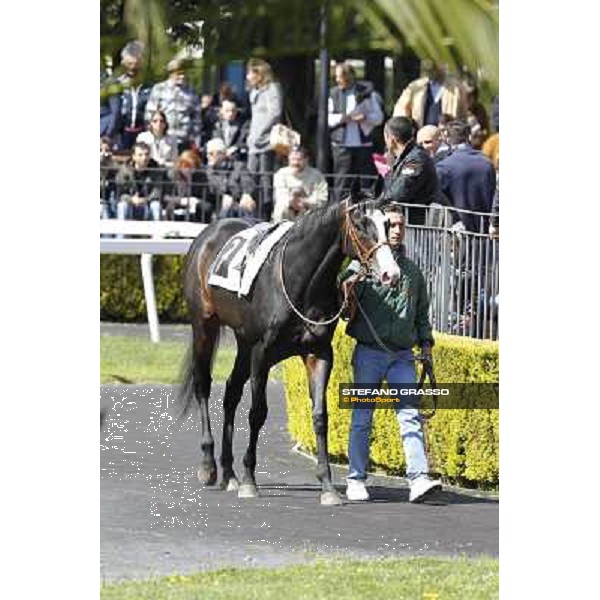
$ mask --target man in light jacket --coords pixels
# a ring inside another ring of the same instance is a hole
[[[328,105],[328,124],[330,133],[333,164],[333,169],[336,176],[336,187],[335,196],[338,201],[349,191],[356,176],[369,175],[376,176],[376,171],[372,160],[373,146],[373,129],[384,121],[384,115],[370,83],[355,82],[355,71],[349,63],[343,63],[336,66],[335,72],[336,86],[331,89]],[[362,180],[363,187],[368,187],[368,180]]]
[[[186,68],[184,62],[178,59],[173,59],[168,65],[167,70],[169,74],[168,79],[155,85],[146,104],[145,119],[148,123],[157,110],[162,110],[166,115],[170,134],[177,139],[179,153],[188,149],[201,149],[201,136],[200,128],[201,124],[200,101],[193,89],[186,84]]]
[[[293,220],[304,214],[307,210],[325,204],[328,199],[328,186],[325,178],[319,170],[308,165],[308,158],[306,149],[300,146],[295,146],[291,151],[288,157],[288,166],[282,168],[276,172],[274,178],[275,204],[273,214],[273,221],[278,222],[285,219]]]
[[[434,63],[426,68],[427,75],[410,83],[404,90],[394,106],[393,116],[402,116],[410,118],[416,122],[419,128],[425,125],[439,125],[441,115],[448,115],[455,119],[466,118],[466,103],[461,86],[447,77],[445,70],[438,65]]]

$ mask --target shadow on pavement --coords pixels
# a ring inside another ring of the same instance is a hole
[[[422,503],[427,505],[492,504],[499,504],[498,498],[490,498],[478,496],[473,496],[448,490],[443,490]],[[377,485],[369,485],[368,488],[371,498],[371,502],[382,503],[408,503],[409,491],[407,487],[392,487]],[[259,490],[267,491],[271,490],[281,492],[278,496],[286,496],[285,492],[312,492],[316,494],[320,494],[320,486],[316,485],[297,485],[273,482],[267,485],[259,485]],[[336,491],[345,498],[345,486],[336,485]]]

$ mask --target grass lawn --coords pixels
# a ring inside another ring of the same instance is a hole
[[[155,344],[145,337],[100,335],[101,363],[101,383],[162,383],[171,384],[178,383],[181,366],[187,347],[186,342],[172,341],[162,341]],[[235,356],[235,347],[223,345],[218,349],[213,368],[213,381],[225,381],[231,372]],[[270,379],[281,379],[281,368],[277,366],[271,370]]]
[[[272,569],[243,569],[233,568],[210,571],[189,576],[174,576],[146,581],[108,584],[101,587],[101,600],[189,600],[203,598],[214,600],[224,599],[263,600],[318,600],[324,599],[345,600],[378,600],[387,599],[402,600],[487,600],[498,598],[499,579],[497,558],[465,559],[409,558],[405,559],[381,559],[366,561],[321,561],[311,564]]]

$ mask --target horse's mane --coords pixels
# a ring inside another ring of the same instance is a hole
[[[312,209],[306,212],[301,218],[297,220],[290,233],[295,237],[304,237],[311,236],[314,230],[338,220],[340,212],[340,204],[337,202],[325,204]]]
[[[302,237],[309,235],[316,229],[324,225],[329,224],[335,220],[339,222],[340,210],[340,206],[345,201],[337,202],[327,203],[307,211],[296,223],[292,229],[291,235]],[[354,199],[366,207],[374,205],[374,201],[373,197],[367,194],[361,194]]]

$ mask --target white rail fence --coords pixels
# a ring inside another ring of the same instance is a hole
[[[194,238],[205,228],[206,224],[187,222],[157,221],[141,221],[106,219],[100,219],[100,254],[141,254],[141,268],[151,342],[160,342],[160,334],[153,275],[152,258],[154,254],[171,255],[186,254]],[[118,237],[126,235],[136,235],[149,237],[135,239]]]

